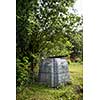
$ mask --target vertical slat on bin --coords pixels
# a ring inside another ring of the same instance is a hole
[[[54,85],[54,69],[53,60],[52,58],[52,62],[51,66],[52,64],[51,69],[51,74],[50,72],[51,78],[51,87],[55,86]]]
[[[54,66],[54,86],[55,88],[58,84],[58,67],[57,62],[55,57],[53,62]]]
[[[52,87],[56,87],[60,84],[63,83],[67,83],[65,82],[69,81],[69,75],[68,66],[66,60],[63,58],[49,58],[44,60],[43,60],[40,67],[39,76],[40,83],[46,84]]]

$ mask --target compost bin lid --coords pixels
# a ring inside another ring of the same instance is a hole
[[[50,58],[63,58],[68,56],[66,55],[62,56],[57,56],[47,57]]]

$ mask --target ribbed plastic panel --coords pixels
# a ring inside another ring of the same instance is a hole
[[[45,84],[51,87],[56,87],[62,83],[67,83],[69,81],[70,77],[68,68],[68,64],[65,58],[49,58],[45,59],[41,62],[39,74],[39,79],[40,83]]]

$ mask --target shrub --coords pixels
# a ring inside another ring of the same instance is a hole
[[[29,64],[28,57],[23,57],[23,59],[22,60],[17,58],[16,61],[16,85],[17,91],[21,91],[23,86],[25,86],[27,84],[29,73],[29,68],[28,67],[30,63]]]

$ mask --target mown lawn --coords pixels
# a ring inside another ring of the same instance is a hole
[[[83,100],[83,69],[82,64],[76,63],[72,63],[74,64],[70,64],[69,67],[70,74],[71,78],[71,82],[70,82],[65,86],[63,86],[63,85],[57,88],[50,88],[42,85],[36,84],[26,87],[21,93],[17,93],[16,97],[17,99],[18,100]]]

